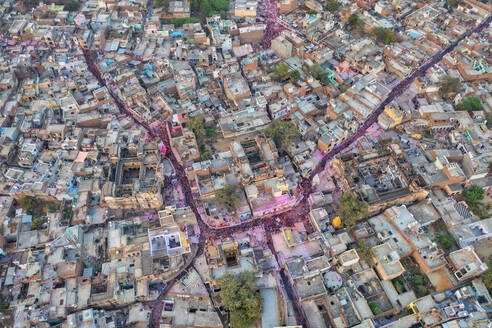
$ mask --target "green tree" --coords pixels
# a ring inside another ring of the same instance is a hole
[[[199,9],[200,1],[198,0],[190,0],[190,4],[191,8],[197,10],[195,9]]]
[[[351,29],[358,34],[362,32],[365,24],[363,20],[356,14],[353,14],[349,16],[348,23]]]
[[[446,0],[448,7],[452,8],[457,6],[460,2],[460,0]]]
[[[219,206],[225,209],[230,213],[234,212],[241,202],[240,197],[236,193],[236,186],[228,184],[223,187],[223,188],[218,190],[214,192],[215,200]]]
[[[412,281],[414,285],[415,283],[415,286],[419,285],[423,285],[425,282],[423,276],[420,274],[415,274],[413,279]]]
[[[67,204],[63,210],[62,217],[64,220],[68,220],[72,218],[73,212],[72,206],[69,202],[69,204]]]
[[[484,199],[485,192],[484,189],[478,186],[473,186],[463,191],[462,195],[464,199],[467,203],[473,213],[478,216],[485,216],[488,214],[486,208],[479,203],[479,201]]]
[[[442,248],[446,249],[444,250],[449,250],[453,247],[455,243],[454,238],[450,235],[440,235],[438,238],[438,240]]]
[[[426,286],[422,285],[416,285],[415,287],[415,291],[418,296],[421,297],[429,293],[429,291]]]
[[[206,130],[206,136],[209,138],[213,138],[215,135],[215,130],[212,128],[208,128],[204,129]]]
[[[213,14],[213,10],[211,5],[209,1],[207,0],[202,0],[200,3],[200,10],[202,14],[206,17],[212,16]]]
[[[405,284],[404,280],[402,276],[400,276],[392,280],[393,285],[399,294],[403,293],[405,290]]]
[[[319,63],[315,63],[309,67],[309,71],[312,76],[318,79],[324,72],[324,70]]]
[[[300,72],[298,70],[294,70],[290,72],[290,80],[292,83],[296,83],[300,78]]]
[[[489,290],[489,292],[492,292],[492,261],[491,259],[488,263],[488,268],[486,272],[482,275],[482,278],[483,282],[485,285]]]
[[[257,288],[257,279],[253,272],[242,272],[237,275],[233,275],[230,273],[226,273],[223,277],[219,279],[218,284],[221,289],[220,295],[224,306],[230,313],[231,323],[231,328],[245,328],[250,327],[254,324],[261,318],[263,311],[263,299]]]
[[[40,205],[36,198],[29,196],[22,196],[18,201],[19,206],[23,209],[27,211],[31,211],[31,212],[36,209],[39,209]]]
[[[9,308],[9,302],[5,301],[2,296],[1,298],[0,296],[0,310],[5,310]]]
[[[462,194],[463,198],[468,202],[477,202],[484,199],[485,192],[483,188],[479,186],[474,185],[469,188],[464,190]]]
[[[194,117],[188,121],[186,125],[192,130],[195,135],[196,138],[198,143],[201,143],[204,139],[207,133],[206,129],[205,128],[203,119],[200,117]]]
[[[380,42],[384,43],[385,44],[389,44],[395,42],[396,42],[396,37],[395,33],[391,30],[386,28],[379,27],[375,27],[372,31],[373,36]]]
[[[442,97],[448,99],[451,97],[453,97],[459,92],[461,85],[460,79],[458,78],[453,77],[449,75],[445,75],[440,78],[439,85],[439,90]]]
[[[171,24],[172,24],[176,27],[180,27],[184,25],[185,24],[193,23],[197,23],[201,21],[198,18],[194,17],[190,17],[188,18],[174,18],[171,20]]]
[[[488,114],[487,112],[486,117],[486,125],[488,129],[492,129],[492,114]],[[490,173],[490,170],[489,171]]]
[[[350,228],[358,221],[368,215],[368,204],[360,199],[349,192],[346,192],[339,198],[338,213],[340,216],[345,227]]]
[[[155,0],[153,5],[155,6],[153,7],[160,8],[164,8],[168,6],[168,0]]]
[[[374,315],[376,315],[376,316],[382,313],[382,311],[380,307],[376,302],[372,301],[368,303],[369,306]]]
[[[473,96],[470,96],[463,98],[461,102],[456,107],[458,111],[478,111],[483,110],[483,105],[479,97]]]
[[[354,26],[354,27],[360,24],[361,22],[361,21],[360,17],[356,14],[354,13],[349,16],[348,21],[349,25]]]
[[[339,3],[335,0],[329,0],[326,5],[327,10],[333,13],[333,12],[337,11],[339,7]]]
[[[96,50],[91,50],[90,53],[90,57],[94,60],[96,60],[98,58],[98,54]]]
[[[212,159],[212,155],[210,151],[205,151],[200,154],[200,159],[201,161],[210,160]]]
[[[289,120],[290,121],[280,120],[272,120],[268,127],[266,128],[264,132],[267,137],[273,139],[278,149],[286,150],[291,139],[299,135],[298,129],[293,121]]]
[[[228,11],[229,9],[229,1],[227,0],[213,0],[212,5],[213,8],[218,11],[223,12]]]
[[[281,81],[285,80],[289,76],[290,66],[284,62],[281,62],[274,67],[274,72],[277,78]]]
[[[36,230],[42,227],[45,222],[45,220],[39,217],[37,217],[33,219],[32,224],[32,229]]]
[[[49,202],[48,205],[48,212],[53,213],[55,213],[59,211],[60,207],[58,203],[53,202]]]
[[[347,91],[351,86],[351,84],[343,84],[339,86],[340,91],[343,92]]]
[[[40,1],[38,0],[25,0],[24,3],[25,6],[30,9],[35,8],[38,6]]]
[[[361,258],[367,261],[371,260],[372,258],[372,253],[371,251],[366,244],[365,240],[363,240],[358,243],[357,252],[360,257]]]
[[[433,227],[436,231],[441,232],[447,231],[447,229],[446,225],[442,219],[440,219],[432,224]]]
[[[321,84],[326,85],[330,84],[330,81],[328,77],[328,71],[322,67],[319,63],[315,63],[309,67],[309,71],[312,76],[320,81]]]
[[[308,14],[314,16],[318,14],[319,13],[315,10],[311,9],[311,11],[310,9],[308,13],[310,13]]]
[[[72,0],[67,2],[64,5],[64,10],[67,11],[78,11],[80,7],[80,3],[77,1]]]
[[[432,289],[430,282],[427,277],[424,276],[421,272],[417,271],[413,268],[407,268],[404,274],[406,280],[411,286],[415,293],[416,293],[417,297],[421,297],[427,295]]]

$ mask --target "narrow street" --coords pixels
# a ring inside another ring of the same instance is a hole
[[[307,321],[303,311],[302,310],[301,305],[297,300],[294,289],[289,279],[281,262],[278,257],[278,253],[276,251],[274,247],[272,238],[271,233],[267,233],[268,241],[268,245],[278,264],[280,269],[279,273],[282,280],[282,283],[289,299],[293,306],[297,323],[303,326],[303,327],[307,327]]]

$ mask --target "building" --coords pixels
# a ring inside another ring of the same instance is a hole
[[[172,18],[185,18],[190,17],[190,5],[188,1],[184,0],[185,1],[170,1],[169,4],[168,11]]]
[[[376,269],[383,280],[391,280],[396,278],[402,274],[405,270],[402,265],[400,261],[400,257],[397,252],[392,249],[390,244],[386,242],[380,245],[371,248],[371,252],[373,256],[373,260],[376,264]]]
[[[281,14],[285,14],[290,12],[297,8],[298,2],[297,0],[282,0],[281,2],[280,0],[279,13]]]
[[[287,58],[291,57],[293,48],[292,44],[282,36],[280,34],[278,37],[273,40],[272,39],[271,46],[272,50],[276,53],[275,54],[281,58]]]
[[[488,269],[487,265],[482,262],[472,247],[468,246],[461,249],[450,253],[449,258],[452,265],[455,270],[454,275],[458,281],[462,281],[470,278],[479,275]]]
[[[234,5],[234,16],[243,17],[252,17],[256,16],[257,8],[257,3],[256,1],[246,0],[235,0]]]

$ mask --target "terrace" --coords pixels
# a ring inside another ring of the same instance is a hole
[[[339,321],[341,317],[345,322],[347,327],[353,326],[359,323],[360,319],[349,294],[345,288],[337,292],[336,294],[327,296],[318,303],[320,305],[322,304],[321,308],[326,308],[329,312],[331,318],[333,318],[333,321]]]
[[[377,160],[360,164],[359,170],[364,181],[375,191],[379,198],[384,198],[385,194],[408,187],[408,183],[404,175],[400,171],[395,161],[390,156],[386,156],[377,159]]]
[[[375,272],[371,268],[353,275],[350,279],[353,282],[355,287],[366,299],[369,304],[373,302],[377,304],[383,313],[391,310],[392,306]]]

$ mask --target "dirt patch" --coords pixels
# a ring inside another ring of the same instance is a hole
[[[427,274],[428,277],[431,282],[436,289],[441,292],[451,289],[454,287],[452,283],[443,269]]]
[[[13,327],[14,325],[14,312],[12,308],[6,310],[0,311],[0,328],[4,328]]]
[[[484,239],[483,241],[479,242],[474,245],[475,251],[481,260],[486,263],[491,259],[492,259],[492,238],[487,238],[489,239]]]

